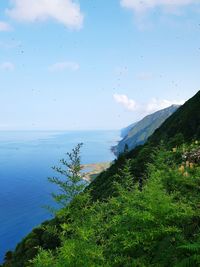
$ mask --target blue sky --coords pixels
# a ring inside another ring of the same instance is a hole
[[[78,1],[66,0],[0,0],[0,130],[62,130],[93,129],[119,129],[141,118],[145,115],[175,103],[182,103],[196,93],[200,88],[200,4],[198,0],[106,0],[82,0]]]

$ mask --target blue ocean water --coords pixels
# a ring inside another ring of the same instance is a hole
[[[119,137],[119,131],[80,131],[58,132],[22,132],[0,132],[0,263],[6,251],[13,250],[18,242],[35,227],[45,220],[51,217],[47,210],[42,207],[45,205],[51,205],[52,201],[50,194],[55,188],[46,179],[53,174],[51,167],[58,164],[60,159],[78,143],[83,142],[82,154],[82,163],[89,163],[104,162],[114,160],[114,155],[110,152],[110,147],[115,144]]]

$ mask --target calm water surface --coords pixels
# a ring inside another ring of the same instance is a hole
[[[2,261],[4,253],[8,250],[12,250],[16,245],[31,229],[50,217],[47,211],[41,207],[52,203],[50,193],[55,188],[47,182],[47,177],[52,175],[51,166],[56,165],[66,152],[70,151],[77,143],[81,142],[85,143],[82,150],[82,163],[92,163],[110,161],[114,159],[114,155],[110,152],[110,148],[119,138],[119,131],[85,131],[73,132],[0,132],[0,262]]]

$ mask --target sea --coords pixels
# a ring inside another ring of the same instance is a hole
[[[47,178],[54,174],[52,167],[59,165],[59,160],[65,157],[67,152],[70,152],[77,144],[82,142],[83,146],[81,152],[81,158],[82,164],[85,164],[111,161],[115,158],[110,149],[119,139],[120,131],[8,131],[10,132],[2,131],[0,134],[0,263],[2,262],[6,251],[13,250],[20,241],[34,228],[44,221],[50,219],[52,215],[43,206],[53,205],[53,201],[50,194],[56,190],[55,185],[49,183]]]

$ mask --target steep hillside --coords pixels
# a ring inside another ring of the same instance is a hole
[[[112,149],[115,155],[119,156],[118,155],[124,152],[126,146],[128,147],[129,151],[135,148],[136,146],[144,144],[147,141],[148,137],[152,135],[155,130],[161,126],[163,122],[175,112],[180,106],[176,105],[172,105],[172,106],[156,112],[152,114],[147,116],[140,121],[134,124],[133,124],[122,130],[122,135],[123,139],[114,147]]]
[[[61,247],[57,250],[52,251],[45,249],[41,250],[35,258],[32,267],[63,267],[68,266],[87,267],[91,266],[98,267],[118,267],[122,266],[127,267],[135,266],[140,267],[179,267],[177,266],[200,267],[200,232],[199,225],[200,221],[199,200],[200,168],[198,164],[189,163],[185,160],[181,165],[183,148],[181,145],[175,153],[164,149],[159,150],[154,156],[154,160],[148,167],[147,171],[148,175],[148,179],[142,188],[137,186],[132,178],[129,167],[129,161],[127,161],[122,170],[116,174],[123,179],[123,184],[115,183],[115,196],[109,199],[105,202],[90,202],[90,195],[86,194],[76,198],[70,210],[70,219],[66,219],[61,225],[63,230],[60,234],[62,242]],[[194,149],[193,143],[188,146],[183,147],[188,150]],[[198,144],[195,149],[199,150]]]
[[[10,251],[6,256],[6,261],[3,267],[62,267],[73,266],[82,267],[95,266],[116,267],[120,266],[157,267],[174,267],[179,266],[200,267],[200,232],[199,225],[200,221],[199,202],[200,178],[200,164],[199,160],[200,150],[199,142],[194,142],[178,146],[176,150],[167,150],[163,147],[157,150],[147,168],[147,180],[138,186],[132,176],[131,169],[131,160],[126,160],[124,166],[114,175],[118,177],[118,182],[113,185],[113,195],[105,201],[92,201],[90,192],[86,191],[76,196],[70,204],[58,213],[60,221],[50,223],[34,230],[18,247],[13,255]]]
[[[200,177],[200,142],[195,139],[200,138],[200,91],[188,101],[170,117],[166,121],[148,140],[146,144],[137,147],[131,151],[123,154],[114,162],[110,168],[102,173],[80,194],[76,195],[72,202],[58,212],[55,219],[46,223],[34,230],[19,244],[14,252],[7,252],[3,267],[50,267],[79,266],[83,267],[94,266],[136,266],[140,267],[145,266],[156,267],[187,266],[196,267],[200,266],[200,231],[199,226],[200,222],[199,203]]]
[[[92,189],[94,199],[105,199],[112,195],[113,191],[113,185],[114,181],[118,181],[121,179],[116,175],[122,167],[127,159],[131,159],[131,169],[133,177],[137,182],[143,176],[145,180],[147,166],[152,160],[152,155],[157,147],[159,147],[160,143],[164,141],[163,145],[170,149],[173,147],[200,137],[200,90],[196,95],[189,100],[182,106],[171,116],[165,121],[159,129],[157,129],[144,145],[139,146],[127,153],[122,154],[108,170],[102,173],[92,182],[90,186]]]
[[[160,128],[156,130],[154,134],[151,137],[149,141],[155,143],[159,142],[161,140],[165,140],[167,141],[168,139],[173,137],[178,134],[182,134],[183,139],[186,141],[190,141],[195,138],[200,138],[200,91],[198,91],[198,93],[177,110],[171,117],[166,120]]]
[[[133,123],[130,125],[122,129],[121,130],[121,138],[124,138],[128,135],[129,131],[139,122],[134,122],[136,123]]]

